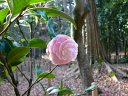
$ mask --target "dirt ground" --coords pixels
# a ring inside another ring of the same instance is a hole
[[[82,85],[79,73],[79,70],[76,69],[77,65],[77,64],[73,62],[73,64],[58,67],[52,72],[56,74],[56,78],[50,81],[46,79],[42,80],[41,82],[47,89],[49,85],[50,86],[59,86],[60,81],[63,80],[64,84],[64,86],[68,86],[69,87],[73,90],[74,94],[71,96],[83,96],[85,95],[80,95],[84,93],[84,89]],[[104,69],[104,68],[101,69],[104,70],[100,72],[102,73],[98,73],[94,71],[94,79],[98,86],[101,91],[99,95],[100,96],[128,96],[128,78],[118,78],[119,82],[114,82],[106,73]],[[0,83],[0,96],[15,96],[14,94],[13,87],[6,81]],[[28,84],[24,77],[19,73],[17,73],[19,82],[19,87],[18,87],[20,90],[20,92],[22,95],[27,88]],[[41,84],[37,84],[32,88],[31,93],[31,95],[29,96],[44,96],[43,93],[43,91],[40,85]],[[43,61],[43,65],[41,62],[41,66],[43,70],[45,70],[49,69],[50,62],[46,60]],[[29,76],[30,75],[26,73],[29,73],[25,70],[28,70],[26,69],[28,65],[25,65],[22,67],[23,71],[28,78]],[[35,81],[35,76],[37,75],[34,75],[34,79]],[[54,67],[53,64],[52,67]],[[45,69],[44,67],[45,65]]]

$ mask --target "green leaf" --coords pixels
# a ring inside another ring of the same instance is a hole
[[[51,73],[47,72],[45,72],[41,73],[38,77],[39,78],[46,78],[51,79],[55,78],[55,75]]]
[[[15,71],[17,67],[15,66],[11,67],[13,72],[14,71]],[[5,72],[7,76],[8,74],[8,72],[6,68]]]
[[[25,47],[15,47],[17,48],[13,48],[9,53],[7,57],[8,64],[11,64],[15,62],[24,56],[25,56],[29,53],[30,49],[31,48]]]
[[[1,51],[0,52],[0,64],[3,65],[5,64],[5,59]]]
[[[58,94],[60,96],[65,95],[69,95],[73,94],[72,90],[69,88],[65,88],[61,90],[60,90]]]
[[[29,4],[33,5],[31,4],[43,3],[50,1],[52,0],[30,0],[29,3]]]
[[[21,39],[20,42],[22,42],[22,43],[26,41],[25,39]]]
[[[0,58],[1,64],[5,64],[5,60],[6,62],[5,58],[13,47],[12,42],[10,40],[6,39],[4,39],[4,38],[0,40]]]
[[[60,89],[63,89],[63,81],[61,79],[60,85]]]
[[[89,87],[85,88],[85,91],[89,91],[92,90],[97,87],[96,84],[94,84]]]
[[[110,78],[111,77],[115,76],[115,72],[113,71],[112,70],[109,74]]]
[[[6,0],[6,1],[8,4],[8,6],[13,16],[14,16],[22,12],[23,10],[23,8],[24,10],[26,6],[27,7],[29,3],[29,0]]]
[[[28,47],[33,48],[46,48],[46,46],[47,46],[45,41],[41,39],[37,38],[34,38],[29,42]]]
[[[4,19],[5,19],[9,11],[9,9],[7,8],[0,10],[0,23],[3,23]]]
[[[56,36],[53,28],[53,21],[54,20],[50,19],[48,21],[47,27],[48,25],[48,31],[51,39],[55,37]]]
[[[38,78],[39,76],[42,72],[43,72],[39,65],[37,63],[36,65],[36,73]]]
[[[13,46],[12,47],[11,41],[10,41],[6,39],[1,39],[0,42],[0,51],[3,56],[7,56],[10,51],[11,50]]]
[[[5,3],[5,0],[0,0],[0,4]]]
[[[57,93],[61,90],[59,89],[53,89],[50,93],[49,91],[49,95],[52,94]]]
[[[4,65],[4,64],[1,59],[0,57],[0,64],[3,65]]]
[[[36,10],[35,12],[40,15],[41,15],[41,18],[42,16],[44,20],[47,21],[48,21],[48,17],[46,13],[44,11],[40,10]]]
[[[53,87],[49,87],[47,90],[47,92],[48,92],[54,89],[58,89],[56,87],[52,86]]]
[[[13,6],[14,6],[13,1],[14,0],[6,0],[6,1],[8,5],[8,7],[11,12],[12,13],[14,9]]]
[[[4,38],[0,40],[0,53],[1,57],[0,55],[0,60],[3,64],[4,62],[2,61],[5,61],[4,58],[5,57],[8,55],[11,50],[11,49],[16,47],[18,43],[16,41],[10,40],[8,38]]]
[[[53,16],[60,16],[66,19],[72,23],[75,27],[76,29],[76,24],[73,18],[68,15],[65,13],[55,9],[49,8],[33,8],[29,10],[43,10],[47,15],[52,17]]]
[[[103,60],[104,59],[100,58],[98,60],[97,58],[97,63],[101,65],[103,64]]]
[[[11,62],[11,66],[16,66],[20,64],[26,60],[24,58],[20,58],[20,59],[12,63]]]

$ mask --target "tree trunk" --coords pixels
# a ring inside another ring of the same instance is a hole
[[[89,38],[88,36],[88,41],[89,49],[88,50],[90,54],[89,53],[90,57],[88,58],[91,58],[90,61],[92,63],[96,60],[101,59],[101,58],[105,60],[106,58],[104,50],[105,51],[103,48],[104,48],[102,44],[101,46],[101,43],[98,30],[98,24],[97,20],[96,7],[95,0],[86,0],[86,1],[88,5],[90,10],[89,14],[88,14],[86,19],[87,23],[87,29],[88,33],[87,31]]]
[[[74,38],[78,45],[78,62],[81,76],[83,83],[83,87],[85,87],[90,86],[93,81],[94,81],[93,78],[91,68],[88,62],[86,53],[84,43],[83,45],[82,31],[82,27],[84,24],[85,18],[88,12],[88,10],[84,0],[75,0],[76,6],[75,4],[74,13],[74,19],[76,23],[76,28],[77,26],[76,30],[74,27]]]
[[[68,13],[67,6],[67,0],[63,0],[63,4],[64,12],[67,13]]]

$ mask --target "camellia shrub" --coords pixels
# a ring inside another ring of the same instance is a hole
[[[2,0],[1,4],[5,4],[5,6],[0,10],[0,14],[2,14],[0,20],[0,26],[4,26],[0,28],[0,65],[5,68],[2,68],[2,72],[6,73],[6,78],[13,87],[16,96],[30,96],[30,93],[33,86],[38,83],[45,78],[50,79],[56,78],[55,77],[55,75],[51,72],[59,65],[67,64],[70,62],[75,60],[77,56],[78,52],[78,46],[76,42],[70,37],[65,35],[60,34],[55,37],[54,36],[53,18],[51,17],[60,16],[66,19],[72,23],[76,29],[76,25],[74,19],[63,12],[60,11],[54,8],[47,8],[38,6],[38,7],[33,5],[38,4],[44,4],[50,1],[51,0],[20,0],[20,3],[19,0]],[[31,76],[28,77],[20,70],[19,65],[23,63],[25,60],[25,56],[31,55],[30,56],[31,60],[32,58],[32,49],[35,48],[46,48],[47,46],[47,52],[49,60],[55,65],[57,65],[49,72],[43,72],[39,66],[36,66],[36,70],[37,76],[36,78],[33,78],[32,73],[33,75],[32,62],[31,65]],[[43,39],[39,38],[33,38],[33,33],[31,29],[33,29],[32,22],[38,23],[38,19],[45,19],[43,20],[47,25],[48,31],[50,35],[53,39],[48,43],[48,46],[46,43]],[[46,90],[45,90],[44,86],[43,88],[46,94],[44,95],[49,96],[49,94],[57,94],[57,96],[69,95],[73,93],[72,92],[69,88],[64,88],[63,86],[63,82],[61,82],[59,88],[51,87]],[[28,83],[28,85],[26,90],[22,95],[19,88],[18,87],[19,82],[15,77],[14,70],[16,70],[17,69],[24,76]],[[31,37],[27,37],[24,33],[20,28],[22,22],[27,22],[26,26],[30,26],[27,31],[29,31]],[[21,34],[14,34],[18,31],[14,32],[9,30],[9,28],[12,29],[16,30],[16,26],[19,26],[20,33],[21,31],[22,36],[18,36]],[[7,40],[8,35],[11,36],[11,35],[8,34],[13,34],[17,36],[17,37],[20,37],[24,40],[19,40],[20,38],[17,40],[12,36],[11,39]],[[19,44],[19,46],[13,46],[13,42],[14,44],[16,40]],[[42,83],[41,86],[43,86]],[[21,22],[18,21],[23,21]]]

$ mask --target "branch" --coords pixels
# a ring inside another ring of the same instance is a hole
[[[15,79],[11,66],[10,67],[7,63],[3,66],[5,66],[8,72],[13,84],[15,85],[14,90],[14,91],[16,95],[16,96],[20,96],[19,89],[18,91],[17,85],[17,81]]]
[[[29,80],[26,76],[20,69],[17,65],[17,67],[18,71],[23,75],[28,82],[29,82]]]
[[[39,82],[43,79],[54,71],[57,66],[58,68],[58,65],[56,65],[50,72],[43,77],[41,78],[37,78],[37,80],[25,91],[22,96],[23,96],[27,93],[29,89],[33,87],[35,84]]]
[[[23,31],[22,30],[18,19],[17,22],[16,22],[22,35],[26,42],[27,44],[28,42],[28,41],[25,36]]]
[[[28,89],[32,84],[32,78],[30,78],[29,83]],[[31,91],[31,87],[28,91],[27,96],[29,96]]]
[[[16,21],[16,20],[22,16],[21,13],[22,15],[22,12],[18,15],[11,21],[9,23],[0,33],[0,36],[7,31],[11,24]]]
[[[9,79],[7,76],[6,79],[14,88],[17,88]]]
[[[25,78],[28,82],[29,86],[27,87],[29,88],[32,84],[33,79],[32,81],[32,75],[31,73],[30,79],[27,78],[25,74],[21,71],[19,67],[17,65],[17,68],[20,72]],[[29,96],[30,95],[31,87],[28,91],[27,96]],[[30,61],[32,61],[31,59]],[[30,72],[32,73],[32,71]],[[31,53],[31,52],[30,51],[30,53]],[[32,56],[32,55],[31,54],[31,56]],[[32,65],[32,64],[31,63],[31,65]]]

